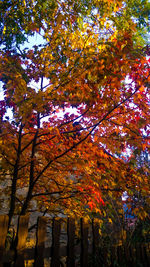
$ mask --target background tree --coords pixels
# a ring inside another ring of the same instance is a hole
[[[131,1],[86,1],[79,1],[72,3],[68,1],[24,1],[19,5],[15,1],[10,1],[9,6],[2,3],[1,28],[3,46],[1,50],[0,65],[0,77],[3,84],[4,100],[1,101],[1,143],[0,147],[1,159],[1,180],[5,181],[10,178],[10,186],[6,186],[5,191],[9,197],[9,224],[14,214],[23,214],[37,209],[44,212],[75,214],[79,215],[88,214],[88,209],[100,214],[105,199],[105,206],[109,201],[107,195],[116,199],[131,188],[145,188],[148,177],[146,173],[140,174],[137,168],[118,156],[121,152],[127,153],[133,146],[139,149],[147,149],[149,142],[148,136],[143,138],[143,131],[148,131],[149,115],[148,89],[149,77],[149,59],[145,56],[149,53],[146,41],[143,35],[148,23],[148,1],[137,1],[136,9]],[[32,47],[23,49],[20,45],[31,35],[36,32],[43,38],[44,44],[37,44]],[[11,109],[12,118],[7,117],[6,110]],[[77,121],[79,123],[78,128],[74,126]],[[147,195],[149,189],[144,189]]]

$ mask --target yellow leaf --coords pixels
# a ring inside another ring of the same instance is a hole
[[[113,224],[112,223],[112,222],[111,218],[108,218],[109,223]]]

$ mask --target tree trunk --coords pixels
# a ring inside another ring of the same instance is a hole
[[[21,123],[19,131],[18,143],[17,154],[16,162],[14,166],[13,179],[12,178],[11,194],[10,203],[10,207],[8,215],[9,216],[8,229],[9,229],[13,215],[14,215],[16,198],[16,188],[17,190],[16,186],[18,177],[18,171],[20,159],[21,149],[21,141],[23,125]]]
[[[27,209],[30,201],[32,197],[32,193],[34,186],[34,169],[35,165],[34,161],[35,151],[37,139],[38,133],[38,128],[37,130],[34,137],[32,147],[31,159],[30,170],[30,176],[29,187],[27,195],[21,210],[20,215],[25,215]]]

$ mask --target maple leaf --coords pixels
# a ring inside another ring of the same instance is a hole
[[[149,60],[146,56],[147,50],[142,39],[143,32],[135,21],[147,15],[147,2],[143,3],[145,11],[141,10],[142,15],[133,5],[133,1],[85,1],[80,0],[76,3],[69,1],[53,1],[37,1],[36,5],[33,1],[29,0],[20,5],[16,2],[10,1],[9,8],[6,0],[1,3],[0,32],[2,32],[2,45],[0,59],[0,75],[5,99],[1,101],[0,121],[1,141],[0,146],[1,170],[1,181],[10,181],[4,190],[9,197],[10,201],[8,205],[10,225],[13,214],[24,214],[32,211],[33,203],[38,211],[80,215],[107,214],[107,209],[114,214],[113,202],[121,210],[119,200],[125,190],[133,196],[135,190],[141,190],[143,198],[147,193],[146,181],[148,176],[147,165],[140,170],[136,164],[138,160],[131,151],[143,149],[147,151],[149,147],[149,101],[148,94],[149,70]],[[21,45],[30,35],[34,36],[35,32],[41,36],[43,42],[30,48],[22,49]],[[11,109],[11,117],[7,118],[7,109]],[[140,6],[140,1],[136,0],[136,6]],[[144,211],[143,218],[148,214]],[[127,158],[128,152],[132,156]],[[109,218],[110,223],[113,218]]]

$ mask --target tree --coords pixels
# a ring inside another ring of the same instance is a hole
[[[0,77],[3,84],[4,98],[1,102],[1,142],[0,146],[1,160],[1,181],[11,180],[11,186],[6,186],[5,191],[9,197],[9,224],[14,214],[23,214],[37,209],[44,212],[75,214],[81,215],[90,210],[101,213],[102,205],[107,205],[108,201],[107,195],[118,199],[122,192],[145,185],[148,178],[145,172],[142,177],[136,168],[129,167],[128,162],[117,156],[123,152],[125,153],[132,147],[146,149],[149,144],[149,137],[143,138],[143,131],[148,132],[149,108],[148,103],[149,60],[146,56],[149,52],[143,33],[147,26],[148,1],[137,1],[137,10],[131,1],[73,1],[32,1],[28,1],[21,1],[21,6],[12,0],[10,6],[2,4],[1,27],[3,46],[1,50],[0,65]],[[30,35],[34,35],[36,31],[46,43],[23,49],[21,45]],[[9,108],[12,113],[12,118],[7,117],[6,112]],[[140,23],[141,15],[143,19]],[[149,189],[145,189],[147,194]]]

